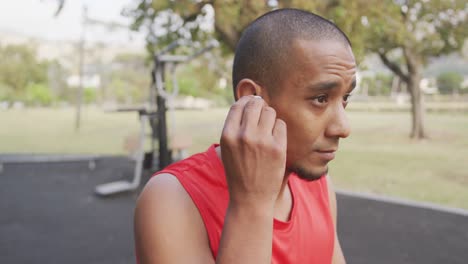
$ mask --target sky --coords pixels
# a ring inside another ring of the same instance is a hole
[[[121,12],[124,7],[134,5],[136,0],[67,0],[62,12],[56,17],[54,15],[57,9],[58,5],[55,0],[0,0],[0,31],[51,40],[76,40],[80,38],[81,30],[82,7],[86,5],[88,9],[88,14],[90,18],[106,21],[113,21],[128,25],[132,22],[127,18],[121,16]],[[139,44],[143,44],[144,40],[143,34],[135,33],[128,30],[122,30],[110,32],[103,28],[97,27],[92,27],[87,32],[86,39],[92,42],[96,41],[103,42],[126,42],[131,41]]]

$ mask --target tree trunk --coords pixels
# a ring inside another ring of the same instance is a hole
[[[400,79],[397,75],[393,75],[391,87],[391,92],[390,94],[391,98],[396,98],[398,95],[400,91]]]
[[[425,114],[424,99],[423,94],[419,86],[420,78],[419,74],[410,75],[409,81],[407,84],[408,89],[410,93],[411,99],[412,126],[410,137],[414,139],[422,139],[426,138],[426,134],[424,124]]]
[[[412,128],[411,132],[410,137],[418,140],[426,138],[426,134],[424,124],[425,113],[424,100],[423,94],[420,88],[421,74],[423,66],[421,58],[418,57],[418,53],[412,50],[408,47],[404,47],[403,52],[407,65],[408,72],[407,79],[407,88],[409,91],[411,96],[412,122]]]

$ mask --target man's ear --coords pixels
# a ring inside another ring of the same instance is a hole
[[[253,95],[258,95],[263,97],[264,89],[259,85],[257,83],[250,79],[242,79],[238,84],[236,88],[236,100],[244,96]]]

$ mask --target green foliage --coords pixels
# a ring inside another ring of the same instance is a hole
[[[357,0],[352,1],[340,0],[320,14],[334,21],[348,36],[353,44],[353,50],[359,60],[367,53],[387,54],[397,50],[402,58],[396,65],[406,74],[413,74],[406,71],[408,63],[424,65],[430,58],[460,50],[465,40],[468,36],[468,28],[465,26],[468,20],[468,6],[464,0],[454,0],[450,1],[432,0],[425,1],[419,0],[385,0],[381,1]]]
[[[290,7],[308,10],[334,21],[350,39],[358,62],[368,53],[377,53],[384,64],[405,83],[414,103],[413,118],[412,137],[421,138],[425,136],[422,119],[424,110],[418,85],[421,79],[422,69],[431,57],[460,51],[468,37],[468,5],[465,0],[338,0],[284,0],[270,1],[236,0],[216,1],[212,0],[204,1],[174,1],[170,0],[160,1],[139,0],[139,5],[127,14],[135,20],[134,28],[148,27],[165,28],[160,36],[154,33],[149,36],[149,47],[160,44],[169,38],[176,39],[183,38],[195,40],[202,40],[214,36],[222,43],[222,50],[233,53],[244,27],[260,15],[275,8]],[[208,9],[214,10],[214,32],[207,30],[199,30],[203,24],[209,22]]]
[[[95,103],[97,99],[97,92],[95,88],[84,88],[83,93],[83,97],[85,104]]]
[[[446,72],[438,75],[437,80],[437,86],[441,94],[450,94],[461,91],[461,84],[463,80],[463,76],[455,72]]]
[[[49,87],[54,95],[58,100],[63,101],[74,102],[76,99],[76,90],[69,88],[66,79],[71,73],[65,69],[58,61],[54,60],[49,62],[48,63],[48,83]]]
[[[218,84],[218,76],[212,71],[206,70],[206,62],[202,61],[197,61],[187,65],[181,65],[179,69],[176,72],[176,76],[180,95],[190,95],[196,97],[203,97],[212,99],[218,97],[222,97],[223,91]],[[172,80],[167,79],[168,81],[168,90],[172,90]],[[166,78],[170,78],[169,74]]]
[[[190,95],[195,97],[199,97],[201,93],[201,92],[198,88],[199,84],[198,80],[194,79],[193,80],[193,75],[191,76],[185,76],[187,75],[183,76],[178,80],[179,92],[180,95]]]
[[[111,93],[110,97],[114,99],[116,101],[120,103],[127,103],[133,100],[131,98],[129,91],[128,93],[129,88],[123,80],[118,78],[112,78],[112,80],[109,85],[111,89]]]
[[[136,54],[119,54],[114,59],[110,70],[105,78],[108,82],[105,82],[103,88],[104,92],[103,97],[106,99],[111,99],[123,104],[137,104],[145,101],[149,93],[148,90],[150,86],[150,70],[147,64],[147,59],[144,55]]]
[[[0,83],[0,101],[12,101],[14,100],[14,96],[13,89],[7,85],[3,83]]]
[[[29,83],[47,83],[47,68],[48,66],[46,62],[42,62],[37,59],[36,52],[34,49],[26,45],[9,45],[7,46],[0,46],[0,83],[2,83],[6,86],[11,88],[11,91],[16,98],[23,97],[26,91],[26,88]]]
[[[361,82],[361,86],[366,86],[368,90],[368,95],[371,96],[389,96],[391,92],[392,82],[392,77],[394,76],[382,74],[378,74],[374,77],[367,77],[363,78]]]
[[[120,53],[115,56],[113,60],[114,63],[127,66],[130,66],[134,67],[139,70],[146,70],[146,68],[150,62],[148,58],[151,58],[143,54],[127,53]]]
[[[31,83],[27,85],[26,90],[25,100],[28,105],[38,106],[50,106],[54,101],[54,97],[51,92],[49,88],[46,85],[42,84]]]
[[[124,14],[132,18],[134,22],[132,26],[133,29],[148,28],[155,30],[147,36],[148,44],[148,49],[153,52],[177,39],[185,39],[203,43],[207,40],[215,37],[221,42],[222,48],[226,54],[232,53],[243,29],[253,20],[265,12],[270,10],[274,7],[268,4],[269,1],[260,1],[244,0],[238,1],[234,0],[216,1],[212,0],[204,1],[192,1],[188,0],[176,1],[169,0],[157,1],[152,1],[140,0],[136,8],[124,10]],[[214,25],[210,25],[214,19],[210,16],[210,9],[215,11],[214,20]]]
[[[271,1],[234,0],[220,1],[152,1],[140,0],[140,4],[134,10],[127,10],[126,14],[134,19],[134,28],[139,28],[150,25],[162,27],[166,30],[158,36],[153,34],[148,40],[152,45],[158,41],[167,43],[168,38],[172,39],[187,38],[194,40],[206,39],[207,35],[214,34],[223,45],[232,53],[243,29],[249,23],[263,13],[277,7],[289,7],[300,8],[314,12],[324,16],[335,22],[350,37],[356,57],[360,60],[366,53],[371,52],[386,54],[396,49],[402,49],[415,57],[416,62],[425,63],[428,58],[460,50],[468,34],[467,20],[468,4],[463,0],[453,0],[449,1],[437,0],[424,1],[412,0],[404,0],[400,1],[388,0],[379,1],[371,0],[356,0],[352,1],[340,0],[311,1],[305,0],[278,0],[274,6]],[[211,6],[214,11],[214,32],[199,29],[203,23],[207,24],[207,6]]]

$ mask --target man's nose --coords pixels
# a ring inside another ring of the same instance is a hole
[[[345,107],[341,104],[335,107],[333,112],[331,114],[330,120],[326,130],[324,134],[328,137],[333,137],[344,138],[348,137],[351,131],[351,129],[348,118],[345,109]]]

